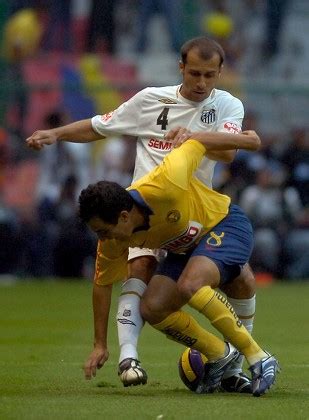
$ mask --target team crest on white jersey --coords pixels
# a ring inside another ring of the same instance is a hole
[[[213,109],[203,109],[201,115],[201,121],[205,124],[211,124],[215,122],[216,118],[216,110],[212,108]]]
[[[169,98],[161,98],[157,101],[159,101],[165,104],[177,104],[177,102]]]

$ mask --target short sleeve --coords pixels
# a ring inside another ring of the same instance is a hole
[[[237,98],[232,96],[222,104],[220,110],[220,119],[218,122],[218,131],[222,132],[235,133],[240,133],[242,130],[242,124],[244,116],[244,108],[242,102]]]
[[[122,281],[126,278],[127,274],[128,247],[122,246],[120,249],[118,242],[114,241],[102,241],[98,241],[95,269],[94,282],[98,285],[105,285],[112,284],[119,281]]]
[[[139,129],[139,120],[146,89],[144,89],[122,104],[115,110],[103,115],[96,115],[91,120],[93,129],[99,134],[105,136],[117,135],[121,134],[126,135],[137,136]]]

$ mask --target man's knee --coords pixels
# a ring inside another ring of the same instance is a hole
[[[141,300],[140,309],[142,317],[149,323],[153,325],[160,322],[164,319],[171,313],[180,309],[183,304],[178,292],[176,284],[171,278],[158,275],[153,277],[153,278],[146,290]]]
[[[209,286],[214,289],[219,285],[220,278],[220,274],[218,268],[215,263],[211,260],[202,256],[197,256],[191,258],[187,264],[177,283],[177,287],[179,292],[183,299],[185,299],[187,303],[194,294],[204,286]]]
[[[180,295],[184,302],[184,304],[188,302],[191,298],[197,291],[199,288],[196,283],[197,282],[192,281],[192,279],[188,277],[182,277],[181,282],[180,280],[177,284],[177,288]]]
[[[152,325],[161,322],[168,315],[160,303],[155,298],[147,297],[141,299],[140,306],[140,311],[142,318],[150,324]]]

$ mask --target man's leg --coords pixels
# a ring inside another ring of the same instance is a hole
[[[246,357],[252,374],[252,387],[253,395],[259,396],[266,392],[273,384],[278,370],[278,363],[275,358],[265,351],[258,345],[238,318],[231,304],[221,295],[213,290],[208,286],[203,286],[204,279],[208,276],[213,279],[220,278],[218,266],[210,259],[204,256],[195,256],[191,257],[177,283],[182,296],[186,297],[190,306],[196,309],[208,318],[215,328]]]
[[[168,338],[198,350],[204,354],[210,360],[214,360],[222,356],[226,350],[223,341],[204,330],[191,316],[179,309],[186,303],[180,294],[176,283],[168,277],[159,275],[155,275],[151,280],[145,292],[141,301],[141,313],[144,319],[157,329],[166,334]]]
[[[119,376],[125,387],[126,386],[144,384],[147,382],[147,375],[145,371],[141,366],[139,361],[137,347],[138,341],[144,322],[140,313],[140,300],[145,290],[155,268],[157,263],[154,256],[149,255],[147,256],[141,256],[133,259],[128,262],[129,270],[129,277],[127,281],[123,283],[120,297],[118,303],[117,319],[118,337],[120,349],[119,364]]]
[[[238,319],[233,309],[224,298],[208,286],[200,287],[201,278],[197,277],[196,287],[200,288],[196,291],[193,285],[196,281],[191,281],[189,286],[183,279],[179,279],[182,285],[177,284],[176,290],[168,283],[172,283],[168,277],[158,275],[153,277],[141,301],[141,314],[153,327],[166,334],[168,338],[193,348],[205,354],[209,361],[205,366],[205,374],[202,386],[203,392],[211,392],[219,386],[223,375],[231,362],[237,357],[230,345],[226,345],[219,339],[203,329],[189,314],[178,310],[182,305],[188,301],[188,296],[193,295],[188,303],[205,315],[222,334],[228,337],[239,350],[245,354],[250,365],[258,370],[254,375],[255,395],[261,395],[271,386],[274,381],[277,362],[261,349]],[[203,261],[199,257],[190,259],[197,263],[194,268],[186,271],[197,274],[201,270],[197,269]],[[264,365],[268,359],[267,366],[272,368],[274,372],[270,380],[265,379]],[[214,274],[216,265],[209,264],[208,272]]]
[[[251,335],[253,328],[253,324],[255,312],[256,298],[256,284],[254,275],[248,263],[243,268],[239,276],[232,281],[220,286],[220,288],[227,296],[229,301],[232,305],[238,317]],[[222,386],[223,390],[230,392],[251,393],[251,381],[243,372],[244,355],[239,355],[238,359],[234,361],[224,375],[221,386]]]
[[[256,343],[238,318],[232,306],[224,297],[207,285],[205,279],[210,278],[219,285],[220,279],[220,273],[216,264],[211,260],[204,256],[195,256],[190,258],[177,283],[181,295],[187,299],[189,305],[200,312],[208,318],[214,327],[246,357],[250,365],[254,364],[258,360],[265,356],[265,352]]]
[[[151,281],[141,301],[141,313],[152,326],[165,334],[168,338],[181,344],[195,349],[204,354],[208,360],[205,366],[205,380],[200,383],[196,391],[198,393],[210,393],[217,389],[220,384],[221,379],[224,372],[230,363],[238,357],[238,351],[232,346],[224,342],[220,339],[204,329],[198,323],[191,315],[179,309],[185,303],[179,292],[176,283],[168,277],[164,276],[154,276]]]

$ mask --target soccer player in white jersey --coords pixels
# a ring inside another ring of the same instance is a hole
[[[26,140],[29,147],[38,150],[59,140],[79,142],[91,142],[116,134],[126,134],[138,137],[134,181],[147,173],[162,160],[172,147],[172,143],[169,139],[169,132],[174,133],[181,126],[190,131],[240,133],[244,112],[241,101],[225,91],[216,89],[224,61],[224,52],[219,44],[205,37],[199,37],[186,42],[181,49],[181,59],[179,66],[183,78],[182,84],[174,86],[145,88],[114,111],[104,115],[98,115],[90,119],[78,121],[68,125],[51,130],[40,130],[35,132]],[[143,323],[139,310],[140,299],[146,288],[156,265],[155,251],[140,249],[131,249],[128,262],[129,274],[127,281],[123,285],[118,307],[117,322],[120,348],[119,375],[125,386],[147,383],[147,376],[138,359],[137,344]],[[247,263],[235,279],[221,287],[227,295],[237,314],[248,330],[252,332],[255,309],[255,279]],[[217,161],[231,162],[235,154],[234,150],[212,151],[203,160],[196,174],[202,182],[211,188],[214,167]],[[242,372],[242,356],[226,372],[222,384],[223,389],[232,392],[251,392],[250,380]],[[102,366],[102,354],[98,340],[86,364]],[[209,278],[209,286],[213,282]]]

